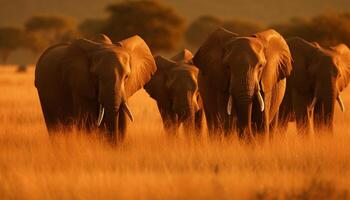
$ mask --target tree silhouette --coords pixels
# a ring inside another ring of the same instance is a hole
[[[80,32],[84,37],[89,38],[99,33],[101,33],[103,28],[104,28],[106,21],[107,20],[101,19],[87,19],[80,23],[78,28]]]
[[[107,10],[110,14],[109,18],[107,19],[105,27],[102,29],[102,33],[109,35],[114,42],[127,38],[136,34],[142,37],[150,47],[153,52],[165,50],[164,51],[172,50],[178,47],[180,41],[183,34],[183,29],[184,21],[173,9],[162,4],[156,1],[146,0],[142,0],[140,1],[126,1],[108,6]]]
[[[0,30],[0,54],[2,63],[6,63],[11,53],[15,50],[21,46],[23,37],[23,32],[21,29],[13,27],[1,27]]]
[[[336,45],[340,43],[344,43],[350,45],[350,13],[343,13],[339,14],[333,13],[329,13],[321,15],[308,19],[294,18],[285,24],[273,25],[272,27],[276,29],[280,32],[286,37],[291,37],[296,36],[301,37],[309,41],[317,42],[325,46],[331,46]]]
[[[76,25],[75,21],[71,18],[66,17],[62,16],[32,16],[25,24],[25,29],[27,33],[27,37],[25,46],[36,54],[40,53],[42,51],[49,46],[56,43],[63,42],[67,41],[73,38],[77,35]]]

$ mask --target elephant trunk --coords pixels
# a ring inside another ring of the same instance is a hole
[[[237,121],[237,125],[239,137],[250,137],[252,133],[251,121],[252,107],[252,96],[248,95],[243,95],[245,96],[240,96],[235,98],[237,103],[236,102]]]
[[[117,129],[117,121],[118,117],[117,112],[115,109],[110,108],[106,108],[105,111],[105,116],[103,120],[104,120],[105,124],[107,130],[110,135],[110,136],[114,137]]]
[[[190,132],[194,131],[195,125],[195,113],[198,109],[197,106],[198,108],[197,102],[194,102],[194,96],[193,92],[188,92],[182,96],[179,93],[178,98],[174,99],[174,109],[178,116],[178,118],[179,122],[183,123],[184,128],[185,132]]]
[[[125,115],[128,115],[132,122],[133,120],[133,116],[126,102],[125,94],[122,90],[117,94],[116,95],[113,89],[112,91],[114,92],[105,93],[101,93],[100,96],[99,114],[97,122],[99,127],[100,126],[104,123],[104,127],[110,135],[111,139],[115,139],[118,135],[122,135],[125,133],[120,133],[119,134],[120,130],[125,130],[125,127],[118,127],[121,125],[119,123],[122,117],[124,121]],[[108,94],[110,95],[105,95]]]
[[[98,118],[98,122],[103,122],[104,126],[111,137],[115,137],[117,128],[118,113],[120,105],[121,99],[118,99],[118,95],[115,95],[114,92],[109,92],[109,94],[106,92],[102,91],[100,99],[100,113]],[[104,115],[102,115],[101,111],[104,111]]]
[[[250,138],[252,135],[252,117],[253,99],[254,95],[257,95],[259,101],[260,107],[261,112],[264,111],[264,101],[262,96],[260,92],[260,88],[257,80],[252,72],[251,72],[241,78],[236,78],[235,80],[233,74],[230,80],[229,89],[230,93],[227,105],[227,114],[230,115],[230,129],[232,129],[234,124],[237,128],[239,137],[246,137]],[[236,120],[233,116],[232,112],[235,112],[236,116]]]
[[[186,119],[183,123],[184,130],[185,132],[189,132],[190,133],[194,131],[195,127],[195,114],[191,109],[191,112],[187,115]]]

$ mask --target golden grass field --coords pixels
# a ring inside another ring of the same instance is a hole
[[[164,135],[155,102],[143,91],[137,93],[130,100],[130,107],[135,117],[135,122],[129,125],[129,130],[125,142],[117,147],[112,147],[92,135],[88,136],[77,132],[50,139],[47,134],[36,90],[34,86],[33,68],[23,74],[15,73],[15,68],[1,67],[0,72],[0,199],[167,199],[333,199],[350,199],[350,120],[350,110],[341,114],[337,106],[336,129],[334,136],[310,137],[298,137],[292,124],[286,134],[281,134],[266,142],[254,146],[242,144],[235,138],[211,141],[205,135],[198,141],[181,136],[177,138],[169,138]],[[350,106],[350,94],[342,94],[346,105]]]

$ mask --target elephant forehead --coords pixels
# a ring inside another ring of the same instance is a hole
[[[329,74],[333,76],[337,76],[340,71],[341,65],[341,61],[340,61],[338,56],[331,54],[322,54],[324,55],[320,56],[320,60],[319,64],[320,69],[324,69],[322,71],[325,73]]]
[[[126,70],[130,71],[129,70],[130,66],[129,67],[130,61],[130,54],[126,51],[122,49],[117,47],[109,50],[104,54],[106,55],[105,58],[109,62],[114,63],[114,68],[115,66],[118,70],[122,70],[123,72]]]
[[[187,89],[191,90],[195,90],[196,89],[198,84],[197,82],[197,78],[194,73],[191,72],[187,70],[174,70],[174,75],[175,81],[179,87],[184,87]]]
[[[241,52],[245,52],[243,53],[249,52],[258,53],[263,49],[263,45],[259,39],[258,38],[250,37],[240,37],[230,41],[227,46],[232,48],[236,48]]]
[[[250,62],[250,65],[254,65],[258,62],[264,59],[262,51],[263,49],[261,42],[257,41],[259,40],[255,38],[241,38],[236,40],[232,41],[230,45],[226,46],[226,51],[231,53],[226,54],[227,63],[228,62],[233,62],[238,65],[240,65],[246,63],[247,61]]]
[[[178,63],[178,66],[175,68],[173,69],[175,70],[179,69],[177,70],[189,71],[189,73],[192,73],[196,75],[197,77],[199,70],[199,69],[193,65],[192,64],[184,63]]]

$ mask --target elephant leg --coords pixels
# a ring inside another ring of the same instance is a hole
[[[93,128],[96,128],[98,112],[98,105],[96,104],[97,100],[90,100],[82,98],[78,96],[74,96],[76,97],[73,97],[73,112],[74,117],[76,120],[76,124],[78,128],[84,130],[89,131],[89,132],[93,130]]]
[[[55,115],[57,114],[50,109],[50,108],[45,102],[41,101],[41,105],[43,113],[46,126],[49,133],[50,134],[54,133],[55,132],[59,131],[59,123],[60,119]]]
[[[296,122],[298,133],[303,135],[311,133],[310,132],[310,120],[309,116],[308,107],[309,98],[304,95],[298,93],[297,91],[293,92],[293,107],[295,112]]]
[[[196,112],[195,115],[195,131],[196,135],[200,136],[202,134],[203,122],[203,110],[200,110]]]
[[[168,135],[174,136],[177,135],[178,131],[179,124],[177,118],[176,114],[167,114],[163,113],[162,116],[163,123],[163,127],[165,131]]]
[[[265,109],[262,113],[260,110],[260,105],[258,101],[257,97],[253,98],[252,121],[252,125],[253,135],[262,135],[269,134],[270,122],[269,113],[270,107],[270,103],[271,96],[269,95],[263,94],[265,103],[264,102]]]
[[[219,115],[214,114],[210,113],[205,113],[206,121],[207,119],[208,133],[209,137],[215,137],[219,136],[223,133],[225,135],[229,135],[230,131],[229,130],[229,120],[224,118]]]
[[[331,105],[331,109],[330,113],[329,110],[327,113],[327,109],[325,104],[317,102],[315,106],[314,107],[312,118],[313,118],[312,122],[313,122],[314,133],[316,134],[323,133],[333,133],[333,128],[334,124],[333,123],[334,107],[334,103],[328,103],[327,105]],[[334,102],[336,100],[332,101]]]
[[[220,126],[220,130],[217,131],[219,131],[223,130],[224,131],[224,135],[226,136],[230,136],[232,134],[232,130],[233,124],[232,125],[233,120],[233,116],[231,115],[232,116],[225,116],[221,118],[219,128]],[[226,113],[224,114],[226,115]]]
[[[270,128],[270,135],[271,137],[274,136],[277,131],[279,122],[279,113],[278,111],[272,120],[269,126]]]
[[[264,122],[264,112],[262,112],[260,111],[260,107],[257,97],[253,98],[253,102],[252,117],[252,130],[254,135],[258,134],[256,133],[260,133],[264,132],[264,127],[265,129]]]
[[[285,93],[282,101],[278,111],[278,122],[277,126],[278,130],[280,133],[284,133],[287,131],[288,125],[289,122],[295,120],[293,119],[294,117],[293,104],[293,100],[292,89],[290,85],[291,84],[287,84]],[[290,82],[286,81],[289,83],[292,83]]]
[[[278,113],[277,112],[278,119],[278,123],[276,124],[276,128],[279,133],[285,133],[287,130],[289,121],[292,121],[293,110],[292,109],[292,102],[289,103],[285,101],[285,99],[283,100]]]
[[[58,95],[57,97],[58,93],[57,91],[56,96],[52,94],[52,90],[51,92],[49,92],[45,90],[38,90],[39,97],[45,121],[46,126],[49,133],[51,135],[56,132],[62,131],[66,131],[67,128],[68,130],[69,122],[68,115],[66,110],[65,110],[62,105],[63,101]]]

